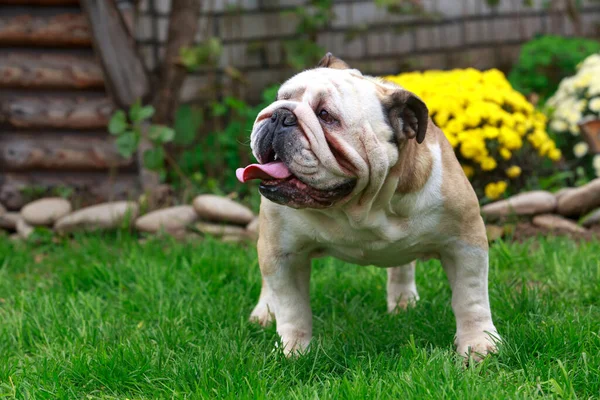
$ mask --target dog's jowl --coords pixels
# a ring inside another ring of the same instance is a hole
[[[297,74],[281,86],[276,101],[258,114],[251,136],[251,146],[258,163],[239,169],[236,176],[242,181],[260,179],[261,203],[258,254],[263,283],[261,296],[250,317],[263,325],[275,320],[286,354],[290,355],[307,350],[312,336],[312,314],[309,302],[309,285],[312,257],[330,255],[353,263],[388,267],[387,302],[390,313],[402,309],[418,299],[415,277],[415,259],[433,256],[441,260],[452,289],[452,307],[456,320],[456,343],[459,354],[477,359],[494,350],[498,335],[493,323],[488,298],[488,243],[476,196],[444,135],[429,118],[427,106],[414,94],[383,80],[363,75],[328,53],[317,68]]]

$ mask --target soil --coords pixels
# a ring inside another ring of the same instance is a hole
[[[558,229],[550,231],[547,229],[536,226],[528,222],[521,222],[516,225],[512,233],[507,235],[506,240],[522,242],[532,238],[554,236],[556,237],[561,236],[568,237],[577,241],[600,241],[600,225],[596,225],[584,232],[574,232]]]

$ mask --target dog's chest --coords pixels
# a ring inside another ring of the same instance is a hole
[[[340,223],[334,224],[321,224],[318,230],[314,231],[314,238],[319,249],[317,256],[333,256],[347,262],[363,265],[375,265],[385,267],[396,266],[408,263],[415,259],[426,257],[437,251],[440,243],[443,239],[436,230],[440,218],[435,214],[422,215],[417,218],[389,218],[385,224],[370,228],[356,229],[347,224]]]

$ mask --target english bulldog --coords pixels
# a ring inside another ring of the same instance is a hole
[[[389,313],[404,309],[419,299],[415,281],[415,260],[433,257],[440,259],[452,289],[452,307],[456,321],[455,344],[460,355],[478,359],[495,350],[499,337],[493,322],[488,297],[488,241],[477,198],[444,134],[430,119],[426,104],[414,94],[383,79],[367,76],[328,53],[316,68],[299,73],[283,84],[279,90],[276,101],[258,114],[251,135],[251,149],[258,163],[236,170],[237,178],[243,182],[253,179],[260,180],[261,201],[259,223],[258,256],[263,283],[259,301],[250,318],[264,326],[275,320],[285,355],[291,355],[307,351],[313,333],[309,291],[312,257],[333,256],[351,263],[387,267],[387,306]]]

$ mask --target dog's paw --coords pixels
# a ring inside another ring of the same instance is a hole
[[[283,329],[279,331],[283,348],[283,352],[285,356],[289,358],[301,356],[307,352],[311,341],[312,334],[298,329],[287,329],[283,328]]]
[[[497,346],[501,340],[495,328],[485,330],[472,333],[466,333],[457,335],[455,343],[457,347],[458,354],[468,360],[471,359],[476,362],[479,362],[489,354],[497,352]]]
[[[254,309],[251,314],[249,320],[254,323],[258,323],[260,325],[264,327],[268,326],[274,322],[274,315],[272,311],[266,302],[259,302]]]
[[[410,292],[406,293],[403,293],[399,296],[392,299],[388,298],[387,305],[388,313],[395,314],[405,310],[409,307],[414,307],[419,299],[418,293],[414,292]]]

